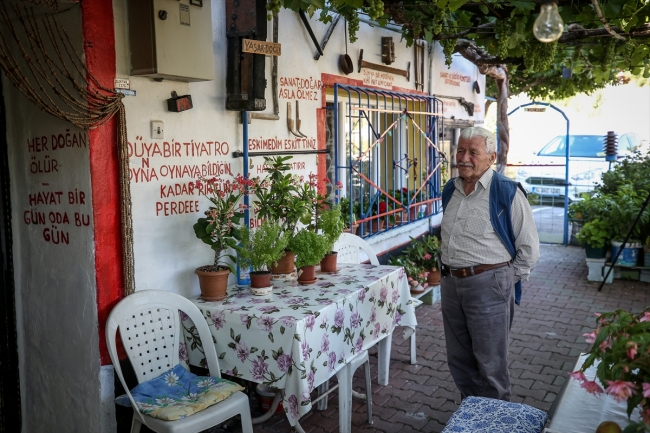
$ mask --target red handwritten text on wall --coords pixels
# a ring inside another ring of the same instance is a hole
[[[295,77],[280,77],[280,82],[279,97],[283,99],[294,99],[303,100],[320,101],[320,91],[323,86],[323,81],[311,77],[307,78]]]

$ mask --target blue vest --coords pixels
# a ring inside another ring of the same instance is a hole
[[[516,256],[515,237],[512,226],[511,213],[511,206],[518,187],[526,196],[526,193],[522,186],[518,183],[495,171],[494,170],[490,190],[489,200],[490,206],[490,219],[494,230],[514,260]],[[445,184],[442,193],[442,206],[444,211],[452,196],[454,191],[454,177]],[[520,305],[522,290],[521,280],[515,284],[515,301],[517,305]]]

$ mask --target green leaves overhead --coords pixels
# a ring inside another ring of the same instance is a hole
[[[416,40],[439,41],[445,46],[449,63],[454,40],[469,40],[487,55],[479,62],[484,65],[506,65],[510,76],[511,94],[521,90],[533,98],[545,97],[562,98],[581,92],[589,92],[607,85],[621,82],[621,71],[650,78],[650,51],[647,41],[650,36],[650,0],[598,0],[602,20],[590,0],[558,0],[558,10],[565,24],[565,32],[553,49],[543,49],[530,42],[531,29],[539,11],[539,0],[383,0],[384,15],[375,19],[381,24],[391,23],[401,25],[403,38],[409,46]],[[277,0],[285,7],[296,10],[296,4],[308,3],[311,7],[323,9],[320,20],[327,20],[331,11],[341,13],[348,20],[350,40],[355,41],[359,14],[374,16],[373,8],[379,0],[325,0],[323,8],[314,0]],[[572,70],[572,79],[561,79],[562,66]],[[613,31],[624,39],[613,37]],[[606,30],[603,19],[611,30]]]

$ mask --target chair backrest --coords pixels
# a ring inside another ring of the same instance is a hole
[[[343,233],[336,242],[333,249],[337,252],[337,262],[342,263],[360,263],[361,261],[360,250],[362,250],[367,256],[371,264],[375,265],[379,265],[378,259],[372,247],[363,239],[355,235],[348,233]]]
[[[109,353],[115,369],[124,388],[128,390],[120,366],[116,343],[116,331],[119,330],[123,345],[134,369],[139,383],[155,378],[175,366],[179,363],[179,341],[183,331],[180,319],[179,310],[186,314],[195,325],[202,343],[210,374],[214,377],[220,377],[219,364],[215,346],[207,322],[200,310],[189,300],[175,293],[157,290],[143,290],[128,296],[120,301],[111,312],[108,318],[106,328],[106,337]]]

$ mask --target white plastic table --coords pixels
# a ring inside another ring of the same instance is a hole
[[[617,403],[613,397],[603,394],[597,396],[589,393],[581,387],[579,382],[569,376],[566,383],[558,397],[552,417],[545,431],[547,433],[593,433],[601,422],[609,420],[617,423],[624,429],[630,422],[627,416],[627,406],[626,402]],[[583,373],[588,380],[594,380],[598,361]],[[587,354],[581,354],[573,370],[577,371],[587,358]],[[638,421],[640,417],[640,410],[636,408],[631,417],[632,421]]]
[[[223,373],[283,390],[283,405],[292,426],[312,408],[310,394],[313,389],[334,375],[361,351],[379,343],[379,383],[387,385],[392,333],[396,325],[416,327],[416,317],[406,278],[401,267],[364,264],[340,264],[338,273],[317,273],[317,282],[303,287],[294,282],[274,282],[273,294],[266,296],[252,296],[247,288],[229,287],[228,298],[221,302],[205,302],[198,298],[192,300],[202,312],[208,323],[215,341],[221,369]],[[201,365],[203,361],[202,348],[193,331],[193,322],[184,320],[186,348],[190,364]]]

